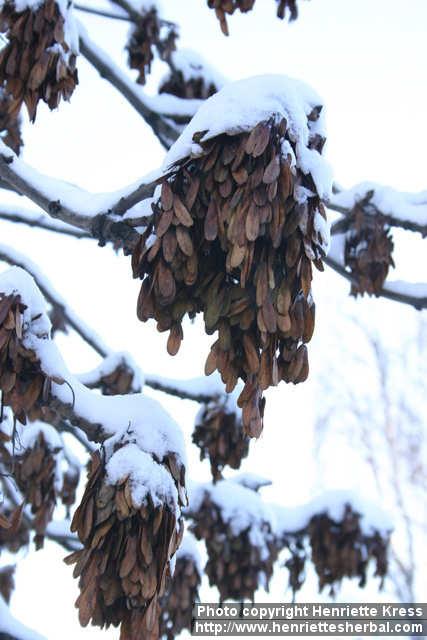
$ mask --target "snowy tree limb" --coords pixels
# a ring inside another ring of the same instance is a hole
[[[3,204],[0,204],[0,220],[4,220],[8,222],[22,224],[27,226],[70,236],[79,239],[93,237],[87,232],[71,226],[58,220],[52,220],[41,212],[31,211],[26,211],[20,208]]]
[[[119,14],[100,9],[99,9],[78,3],[76,3],[73,5],[76,10],[103,17],[129,22],[130,20],[129,16],[124,14]]]
[[[336,190],[327,204],[328,208],[339,213],[345,217],[337,221],[332,227],[332,234],[342,233],[346,231],[348,223],[347,218],[356,206],[366,214],[373,215],[379,215],[387,225],[419,233],[424,237],[427,235],[427,191],[413,194],[400,192],[391,188],[369,182],[360,184],[349,190]]]
[[[409,305],[418,310],[427,309],[427,283],[423,290],[420,285],[411,285],[411,283],[398,283],[399,287],[394,288],[392,283],[386,283],[380,293],[380,296],[393,301]],[[353,281],[352,275],[346,270],[343,264],[338,261],[335,257],[328,255],[323,261],[341,276],[351,282]],[[405,292],[405,287],[408,292]]]

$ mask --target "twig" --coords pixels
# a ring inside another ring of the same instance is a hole
[[[121,15],[103,10],[95,8],[80,4],[75,4],[73,5],[76,10],[88,13],[102,17],[106,17],[108,18],[115,19],[128,22],[130,21],[129,15]]]
[[[9,211],[8,207],[0,204],[0,219],[13,223],[23,224],[33,228],[36,228],[56,233],[73,237],[77,239],[87,239],[94,238],[88,232],[74,228],[65,224],[63,226],[54,222],[44,215],[42,214],[36,214],[31,217],[17,211]]]
[[[427,309],[427,296],[422,296],[418,297],[413,295],[405,294],[401,292],[394,291],[386,284],[379,293],[379,297],[381,297],[412,306],[418,310]],[[352,275],[347,271],[343,265],[330,256],[329,256],[324,259],[325,263],[340,275],[352,283],[354,281]]]

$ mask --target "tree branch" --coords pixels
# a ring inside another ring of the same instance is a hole
[[[50,231],[56,233],[73,237],[77,239],[89,238],[93,238],[87,231],[80,230],[60,221],[52,220],[44,214],[33,211],[25,211],[20,209],[16,209],[11,206],[0,204],[0,220],[4,220],[8,222],[22,224],[26,225],[30,227]]]
[[[381,297],[412,306],[418,310],[427,309],[427,283],[425,286],[426,293],[416,294],[406,293],[393,289],[393,283],[386,283],[379,295]],[[327,265],[350,282],[353,282],[352,274],[347,271],[343,265],[330,255],[323,259]],[[410,283],[405,283],[405,285],[408,289],[412,288]],[[415,289],[418,285],[413,285]]]
[[[123,14],[121,15],[104,10],[98,9],[77,3],[73,5],[76,10],[88,13],[102,17],[106,17],[109,18],[129,22],[130,20],[129,16]]]

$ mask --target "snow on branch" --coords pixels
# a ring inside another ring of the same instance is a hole
[[[33,228],[41,229],[77,238],[77,239],[86,238],[93,237],[87,232],[70,225],[59,220],[52,219],[41,211],[29,210],[17,206],[0,203],[0,219],[13,223],[23,224]]]
[[[8,183],[19,193],[30,199],[53,218],[61,220],[62,222],[89,233],[104,243],[108,241],[118,241],[127,246],[132,246],[139,234],[116,214],[116,207],[121,214],[137,202],[153,195],[160,172],[151,174],[141,181],[111,193],[94,194],[64,181],[43,175],[16,156],[10,148],[0,141],[0,177]]]
[[[99,354],[103,357],[109,355],[109,350],[98,335],[70,308],[68,304],[56,290],[48,279],[35,263],[25,256],[9,246],[0,244],[0,260],[7,263],[12,266],[16,266],[21,268],[31,275],[47,302],[52,306],[51,317],[54,327],[64,329],[68,325],[77,332],[80,337]]]
[[[5,637],[5,640],[46,640],[46,638],[25,626],[15,618],[12,615],[9,608],[0,594],[0,637]]]
[[[179,118],[190,119],[201,105],[201,100],[186,100],[170,95],[165,94],[152,97],[147,95],[132,79],[127,76],[115,62],[90,39],[84,28],[80,25],[80,49],[82,54],[97,71],[118,90],[143,118],[151,128],[163,146],[168,149],[179,136],[180,130],[171,120],[171,118]]]
[[[386,281],[383,286],[376,295],[381,297],[411,306],[418,310],[427,309],[427,283],[415,283],[399,281]],[[329,252],[324,261],[328,266],[350,282],[353,282],[353,276],[346,268],[344,264],[344,246],[345,234],[334,234],[332,238]]]
[[[45,302],[32,277],[21,269],[15,267],[0,275],[0,291],[2,295],[0,306],[2,348],[7,349],[8,356],[2,363],[1,378],[4,404],[11,407],[18,420],[25,424],[27,417],[33,420],[39,417],[43,419],[44,413],[52,412],[83,430],[90,439],[102,443],[113,436],[120,438],[129,432],[140,449],[160,460],[174,457],[184,465],[185,453],[182,436],[179,426],[156,401],[141,394],[118,396],[103,396],[85,387],[68,369],[50,335],[51,324],[47,315]],[[19,362],[15,360],[19,352]]]
[[[328,202],[327,207],[346,216],[357,206],[361,207],[367,214],[379,214],[388,225],[420,233],[423,237],[427,235],[427,191],[416,193],[401,192],[389,187],[380,185],[373,182],[363,182],[350,189],[337,191]],[[332,233],[341,233],[345,228],[345,219],[337,222],[332,229]]]

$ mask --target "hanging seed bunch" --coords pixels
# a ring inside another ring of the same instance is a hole
[[[158,599],[163,595],[167,578],[170,574],[170,560],[179,546],[182,534],[182,522],[179,508],[185,498],[184,483],[184,468],[175,455],[170,453],[160,463],[133,443],[122,440],[114,446],[113,453],[106,458],[98,452],[93,454],[86,490],[73,519],[71,529],[77,532],[83,548],[67,558],[67,564],[76,563],[73,577],[79,577],[80,596],[77,601],[80,623],[85,627],[92,619],[92,624],[102,627],[121,625],[121,640],[133,640],[137,638],[156,637],[158,620]],[[158,486],[152,487],[158,478]]]
[[[0,569],[0,595],[6,603],[10,603],[11,596],[15,588],[15,579],[14,581],[15,566],[7,566]]]
[[[20,549],[29,545],[30,539],[30,534],[28,525],[22,517],[22,507],[13,508],[9,505],[2,504],[0,507],[0,551],[5,548],[11,553],[17,553]]]
[[[244,432],[241,417],[237,414],[235,409],[229,409],[225,401],[215,399],[202,406],[196,418],[196,422],[192,437],[193,443],[200,448],[200,460],[208,458],[210,462],[212,475],[215,481],[222,477],[222,470],[227,465],[234,469],[240,468],[241,462],[249,454],[249,438]]]
[[[221,29],[224,35],[228,36],[229,33],[226,15],[232,15],[237,9],[243,13],[251,11],[255,4],[255,0],[208,0],[207,5],[215,11],[216,16],[220,23]]]
[[[182,49],[172,52],[169,61],[170,72],[161,83],[159,89],[159,93],[168,93],[184,99],[197,99],[204,100],[216,93],[223,83],[218,74],[212,72],[208,65],[204,63],[201,57],[191,51]]]
[[[255,4],[255,0],[208,0],[208,6],[215,10],[216,17],[218,18],[223,34],[227,36],[229,35],[227,20],[226,15],[232,15],[237,9],[243,13],[251,11]],[[288,9],[290,15],[289,19],[290,21],[294,20],[298,17],[297,0],[277,0],[278,4],[277,15],[280,19],[284,18]]]
[[[154,317],[159,331],[169,330],[168,353],[176,355],[183,337],[182,320],[186,313],[191,318],[202,310],[207,334],[219,333],[206,362],[205,373],[209,375],[218,368],[228,393],[234,389],[239,378],[246,382],[237,404],[242,408],[243,424],[248,435],[257,437],[261,434],[264,405],[263,391],[282,380],[296,384],[308,377],[308,354],[306,344],[311,339],[314,328],[314,304],[311,293],[312,265],[323,269],[321,260],[325,253],[326,215],[310,173],[304,174],[293,161],[300,151],[285,118],[273,117],[258,123],[251,131],[233,135],[224,133],[203,141],[204,132],[193,134],[193,146],[202,150],[196,155],[177,161],[161,184],[161,197],[154,209],[154,216],[133,252],[133,273],[143,279],[137,307],[138,316],[142,322]],[[315,107],[306,118],[308,143],[307,151],[319,158],[324,141],[316,126],[322,107]],[[235,85],[229,85],[205,103],[204,108],[213,100],[223,107],[221,99]]]
[[[183,630],[192,631],[192,615],[194,603],[200,602],[199,591],[202,579],[202,573],[199,556],[195,547],[195,542],[190,535],[186,535],[177,553],[175,569],[166,593],[160,600],[160,637],[169,640],[174,640]]]
[[[76,42],[68,42],[68,35],[74,31],[70,9],[63,0],[45,0],[41,3],[19,10],[23,4],[18,5],[12,0],[6,0],[2,5],[0,16],[0,30],[6,34],[8,44],[0,51],[0,79],[4,82],[7,92],[13,97],[12,110],[16,114],[25,102],[31,122],[35,120],[38,102],[42,100],[52,109],[57,108],[61,99],[69,100],[78,82],[76,66],[76,56],[78,49]]]
[[[40,416],[40,408],[43,404],[42,399],[49,394],[49,381],[41,370],[39,361],[36,354],[33,350],[25,348],[23,344],[24,326],[24,314],[27,308],[22,302],[19,295],[0,295],[0,389],[2,393],[2,406],[9,406],[17,420],[23,424],[27,423],[27,416],[34,419]]]
[[[52,519],[56,503],[58,489],[57,462],[57,454],[63,450],[59,447],[53,447],[45,438],[44,432],[40,430],[32,446],[27,447],[23,454],[17,457],[14,475],[19,488],[26,500],[31,506],[31,511],[34,517],[33,524],[36,548],[41,549],[44,543],[44,536],[48,525]]]
[[[366,213],[356,205],[349,218],[349,228],[346,237],[344,257],[346,267],[350,270],[353,279],[350,293],[355,296],[366,294],[379,296],[390,268],[395,266],[392,255],[394,246],[389,227],[379,215]]]
[[[308,534],[312,553],[311,558],[319,579],[319,588],[320,592],[327,585],[331,587],[331,594],[334,594],[334,585],[339,584],[344,577],[359,577],[359,587],[364,587],[366,583],[366,574],[369,561],[374,560],[376,568],[375,574],[383,579],[387,572],[387,549],[388,541],[381,536],[379,532],[374,532],[370,535],[366,535],[360,528],[360,516],[347,505],[341,522],[335,522],[326,514],[319,515],[312,518],[308,527]]]
[[[90,389],[99,389],[103,395],[126,395],[140,392],[144,382],[140,371],[128,353],[122,354],[113,354],[105,358],[99,366],[92,371],[79,375],[80,382]]]
[[[208,556],[208,561],[205,569],[210,585],[218,588],[221,602],[230,599],[241,601],[247,599],[253,601],[256,590],[261,586],[267,588],[273,572],[273,566],[278,554],[276,543],[268,516],[260,517],[262,510],[262,499],[254,492],[227,481],[221,481],[203,493],[202,498],[194,501],[190,499],[191,517],[193,521],[190,530],[200,540],[204,540]],[[251,507],[255,502],[256,508],[255,512],[251,512]],[[230,511],[230,498],[234,507]]]
[[[303,585],[305,580],[305,566],[307,558],[305,547],[303,542],[297,540],[296,542],[289,545],[288,547],[291,552],[290,556],[283,565],[288,569],[289,574],[288,581],[289,586],[291,589],[294,597]]]
[[[0,88],[0,137],[5,144],[8,145],[18,156],[23,145],[23,142],[21,134],[21,119],[18,111],[13,109],[13,97],[3,89]]]
[[[62,486],[59,495],[62,503],[66,508],[67,517],[70,518],[70,511],[71,507],[75,504],[76,498],[76,493],[80,478],[80,474],[78,469],[71,467],[65,471],[62,478]]]
[[[135,25],[131,32],[130,38],[126,48],[128,52],[128,61],[130,68],[138,70],[138,75],[137,82],[142,85],[145,84],[147,75],[151,72],[151,65],[154,59],[156,49],[161,59],[167,60],[176,47],[175,42],[178,35],[173,25],[163,26],[155,5],[153,7],[142,11]]]

